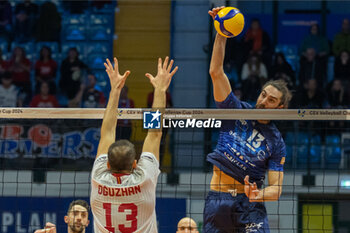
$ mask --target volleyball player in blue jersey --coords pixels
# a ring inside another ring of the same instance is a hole
[[[267,120],[231,120],[223,122],[216,148],[206,159],[213,164],[213,174],[208,195],[206,200],[204,212],[204,224],[203,231],[207,233],[260,232],[269,232],[269,229],[266,210],[263,201],[277,201],[281,195],[283,179],[283,166],[286,154],[285,145],[280,133],[274,124]],[[241,109],[254,108],[248,104],[237,99],[232,92],[229,81],[223,70],[223,64],[225,53],[226,38],[217,34],[215,40],[210,67],[210,73],[213,85],[214,98],[218,108]],[[278,109],[287,108],[291,95],[284,80],[268,81],[263,87],[256,104],[255,108],[262,109]],[[207,12],[214,18],[220,7]],[[268,176],[268,185],[263,187],[266,172]]]

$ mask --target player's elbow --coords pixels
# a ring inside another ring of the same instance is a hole
[[[215,80],[221,77],[222,77],[223,73],[223,69],[222,71],[221,67],[217,67],[211,66],[209,72],[210,75],[213,80]]]

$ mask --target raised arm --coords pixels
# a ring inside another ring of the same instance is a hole
[[[122,75],[119,74],[118,63],[117,59],[114,57],[114,68],[109,60],[110,59],[106,59],[106,63],[104,63],[110,81],[111,89],[107,106],[105,110],[102,124],[101,129],[101,136],[97,152],[96,158],[102,154],[106,154],[110,145],[115,142],[115,137],[117,121],[117,109],[119,101],[120,94],[123,87],[125,83],[126,79],[130,73],[130,71],[127,71]]]
[[[215,40],[213,48],[212,55],[209,72],[212,80],[213,86],[214,99],[218,102],[222,102],[228,96],[231,91],[231,87],[228,78],[224,72],[223,65],[225,54],[226,38],[218,34],[217,33]],[[210,16],[214,19],[217,14],[223,7],[217,7],[208,12]]]
[[[166,108],[166,92],[170,84],[171,80],[173,76],[177,71],[179,67],[175,67],[171,72],[174,60],[171,60],[168,66],[169,59],[170,58],[166,57],[164,62],[162,65],[162,60],[160,57],[158,60],[158,71],[156,77],[154,77],[148,73],[146,75],[149,79],[154,88],[154,94],[153,103],[152,107],[160,110]],[[159,161],[159,152],[162,133],[161,129],[149,129],[144,142],[142,152],[152,152]]]

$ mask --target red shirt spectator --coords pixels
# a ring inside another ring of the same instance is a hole
[[[25,86],[29,84],[30,84],[30,60],[25,57],[25,53],[24,49],[20,47],[16,47],[13,52],[12,58],[11,59],[8,63],[9,70],[12,74],[12,77],[15,85],[20,86]]]
[[[35,74],[37,81],[50,81],[54,79],[55,79],[56,75],[57,67],[57,63],[51,57],[51,49],[45,46],[41,49],[40,54],[40,60],[37,61],[35,65]]]
[[[55,96],[51,95],[49,95],[49,84],[46,82],[42,82],[41,85],[40,90],[40,94],[34,96],[30,104],[30,107],[37,107],[46,108],[55,107],[59,107],[58,101],[57,100]]]

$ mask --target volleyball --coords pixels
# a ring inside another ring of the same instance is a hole
[[[242,31],[244,27],[244,17],[242,13],[241,13],[239,9],[232,7],[225,7],[219,11],[215,17],[214,22],[214,26],[218,33],[223,36],[229,38],[231,38],[239,35]]]

